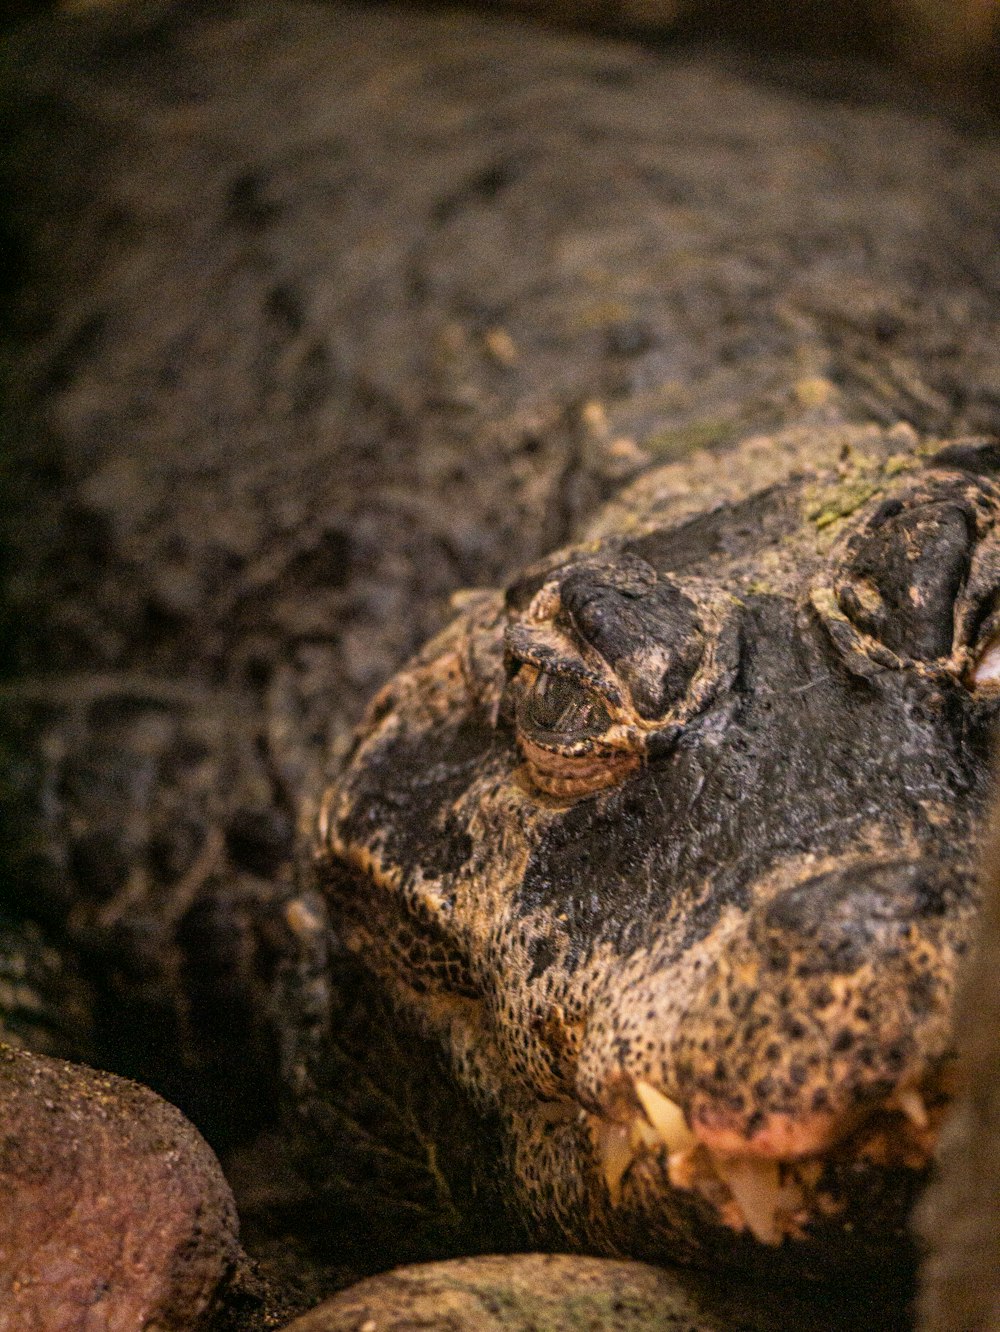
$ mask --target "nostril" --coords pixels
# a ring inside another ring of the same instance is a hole
[[[801,951],[812,960],[817,971],[840,973],[855,971],[864,961],[900,942],[909,925],[943,915],[963,890],[961,884],[939,864],[927,862],[885,862],[855,865],[820,875],[785,890],[769,902],[759,920],[763,936],[757,939],[774,958]]]

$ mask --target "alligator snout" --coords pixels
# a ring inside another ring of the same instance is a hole
[[[764,890],[736,927],[705,941],[704,960],[680,1010],[647,1012],[648,1021],[672,1028],[649,1060],[654,1041],[631,1040],[627,1059],[610,1069],[601,1112],[590,1117],[590,1129],[612,1198],[624,1196],[629,1185],[648,1192],[655,1174],[709,1201],[724,1224],[770,1243],[804,1232],[816,1215],[836,1209],[828,1188],[831,1170],[868,1163],[920,1171],[928,1162],[945,1104],[955,966],[963,945],[956,924],[972,906],[972,886],[951,868],[925,859],[852,863],[800,876],[776,890]],[[621,1016],[608,1024],[621,1030],[628,1022]]]
[[[710,963],[687,1008],[671,1053],[674,1085],[700,1138],[718,1149],[788,1159],[821,1153],[847,1134],[875,1106],[900,1090],[923,1085],[948,1055],[955,969],[962,946],[960,926],[963,903],[971,910],[972,886],[948,867],[927,860],[853,864],[812,875],[759,902]]]

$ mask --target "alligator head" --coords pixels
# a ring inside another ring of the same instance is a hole
[[[511,1193],[547,1242],[647,1257],[750,1256],[771,1247],[814,1264],[895,1243],[927,1165],[949,1089],[953,982],[975,910],[974,849],[988,782],[990,728],[1000,701],[1000,487],[992,478],[1000,450],[981,441],[921,448],[905,432],[870,429],[750,443],[727,461],[704,457],[649,474],[601,517],[587,539],[526,572],[504,591],[469,595],[460,616],[376,697],[320,815],[315,864],[342,938],[387,987],[400,1011],[443,1045],[455,1077],[500,1118]]]

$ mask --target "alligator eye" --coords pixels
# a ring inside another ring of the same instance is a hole
[[[518,674],[516,712],[517,739],[531,784],[543,793],[563,799],[582,796],[618,783],[640,763],[640,756],[627,734],[615,725],[608,705],[591,687],[574,677],[545,671],[525,663]]]
[[[612,723],[607,709],[593,691],[571,678],[539,670],[533,682],[522,695],[518,712],[518,725],[542,739],[559,738],[570,743],[601,735]]]

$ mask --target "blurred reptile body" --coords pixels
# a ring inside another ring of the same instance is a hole
[[[223,1147],[257,1249],[286,1276],[318,1269],[313,1292],[390,1262],[519,1245],[729,1264],[797,1278],[906,1263],[905,1221],[948,1097],[951,991],[975,904],[970,853],[983,804],[995,684],[1000,326],[996,286],[997,147],[855,83],[846,101],[778,90],[701,59],[457,17],[348,6],[151,4],[29,30],[8,54],[3,159],[7,225],[25,260],[5,357],[9,677],[3,692],[8,1030],[19,1040],[113,1064],[177,1098]],[[468,594],[449,628],[448,595],[466,585],[505,589]]]

